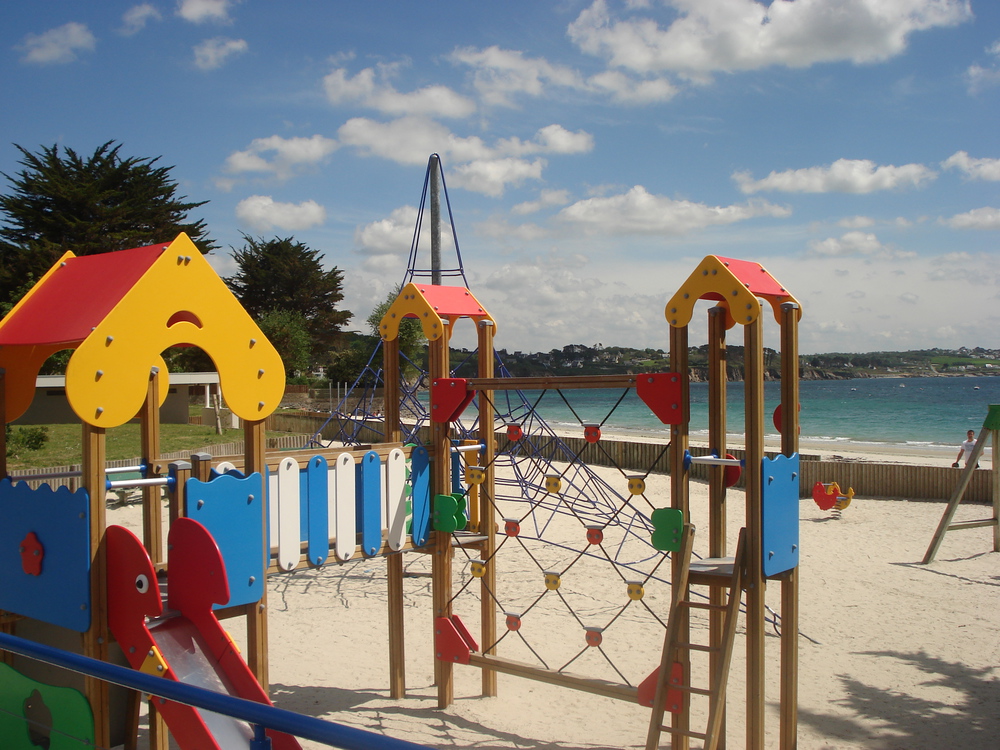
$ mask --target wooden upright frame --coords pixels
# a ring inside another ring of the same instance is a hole
[[[765,743],[765,626],[767,581],[763,572],[763,516],[764,402],[763,317],[760,299],[769,303],[779,325],[782,369],[781,416],[782,454],[793,457],[798,450],[798,321],[802,313],[798,302],[758,264],[708,255],[667,304],[666,317],[670,327],[671,369],[681,375],[685,408],[684,423],[672,428],[671,483],[672,506],[683,510],[689,519],[689,496],[683,460],[688,447],[689,396],[688,329],[698,299],[714,300],[720,303],[708,310],[709,449],[720,458],[726,455],[726,399],[726,330],[737,324],[743,325],[744,355],[745,460],[743,472],[746,499],[743,524],[746,529],[748,569],[745,578],[746,640],[746,749],[763,750]],[[780,749],[793,750],[797,743],[798,569],[794,568],[778,576],[781,582]],[[709,557],[726,556],[727,516],[723,467],[714,467],[709,471]],[[672,748],[688,749],[688,737],[680,732],[689,730],[688,703],[673,721]],[[718,646],[722,628],[715,619],[709,621],[711,645]],[[721,601],[722,591],[711,591],[713,604]],[[718,747],[725,747],[725,731]],[[677,625],[686,630],[687,621]]]

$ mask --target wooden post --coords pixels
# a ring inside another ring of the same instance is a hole
[[[6,478],[7,474],[6,449],[6,400],[5,377],[5,369],[0,367],[0,429],[0,465],[0,479]],[[15,628],[13,621],[7,619],[4,612],[0,609],[0,632],[8,634],[14,634]],[[13,655],[8,652],[0,652],[0,661],[9,664],[13,661]]]
[[[762,314],[744,327],[745,439],[745,464],[746,520],[748,551],[746,595],[746,690],[747,750],[764,750],[765,687],[764,672],[765,631],[765,583],[762,566],[762,480],[764,399],[763,394]]]
[[[726,309],[722,307],[716,306],[708,309],[709,448],[721,458],[726,456],[727,444],[727,390]],[[711,466],[709,472],[709,557],[718,558],[725,557],[727,548],[727,523],[725,466]],[[724,606],[727,600],[726,588],[720,586],[711,586],[709,593],[710,604],[718,608],[709,613],[710,645],[714,650],[709,654],[710,690],[714,693],[726,687],[717,683],[725,618]],[[725,710],[723,705],[717,748],[725,750],[726,725]]]
[[[1000,439],[1000,429],[991,428],[992,452],[991,474],[992,494],[992,518],[994,522],[993,531],[993,552],[1000,552],[1000,462]]]
[[[797,746],[798,658],[799,610],[799,570],[798,565],[786,574],[781,583],[781,655],[779,744],[780,750],[794,750]],[[795,303],[788,302],[781,304],[781,437],[782,455],[789,456],[797,454],[799,446],[799,378],[798,323],[799,306]]]
[[[90,506],[91,596],[91,620],[90,627],[83,637],[84,655],[103,661],[107,661],[110,634],[108,625],[106,577],[107,565],[106,548],[104,542],[106,523],[106,454],[105,429],[84,423],[82,430],[83,485],[88,493]],[[110,747],[109,688],[107,682],[87,675],[84,679],[84,691],[90,703],[94,717],[95,743],[97,747]]]
[[[951,524],[958,505],[962,499],[985,447],[986,439],[993,430],[985,423],[977,439],[974,449],[963,470],[959,482],[954,490],[923,559],[921,564],[927,564],[933,561],[947,531],[952,528]],[[994,464],[993,470],[993,486],[994,490],[993,507],[994,539],[996,543],[998,530],[997,499],[997,480],[996,475],[998,470]],[[1000,407],[991,406],[987,419],[987,424],[994,409],[1000,410]],[[986,522],[976,522],[976,525],[986,525]],[[994,441],[994,456],[996,456],[996,446]]]
[[[146,465],[145,477],[153,477],[160,474],[156,463],[160,456],[159,369],[155,367],[151,369],[147,387],[147,393],[140,415],[140,438],[141,454]],[[154,566],[162,567],[165,557],[163,553],[161,488],[154,486],[142,487],[143,507],[143,542]]]
[[[247,663],[265,692],[269,692],[267,612],[267,586],[265,585],[261,599],[257,604],[248,605],[247,618]],[[260,493],[262,510],[261,521],[265,546],[268,542],[266,488],[265,483],[266,453],[265,424],[264,420],[254,421],[244,419],[245,461],[244,467],[246,476],[259,471],[261,478]]]
[[[451,534],[436,531],[431,531],[432,551],[432,584],[433,616],[435,620],[440,617],[452,617],[452,559]],[[430,429],[432,453],[431,482],[430,490],[432,499],[439,494],[450,495],[450,424],[446,422],[436,422],[432,420]],[[447,332],[439,338],[428,343],[428,365],[430,382],[450,375],[450,360]],[[453,665],[449,662],[439,659],[435,657],[435,682],[438,694],[438,708],[447,708],[453,700]]]
[[[7,474],[6,447],[6,399],[5,376],[5,369],[0,367],[0,427],[4,427],[0,431],[0,479],[6,478]]]
[[[482,558],[488,561],[485,572],[481,580],[481,637],[485,654],[494,655],[498,652],[494,645],[497,638],[495,594],[497,582],[496,560],[494,556],[496,545],[496,521],[494,508],[495,490],[495,475],[494,462],[496,445],[494,423],[493,390],[479,391],[479,436],[483,446],[480,458],[480,465],[485,466],[485,479],[479,487],[479,534],[486,536],[482,546]],[[478,323],[478,377],[485,378],[494,378],[494,347],[493,343],[494,325],[492,321],[484,320]],[[497,695],[497,674],[494,670],[483,668],[482,673],[482,696],[492,697]]]
[[[671,326],[669,330],[670,336],[670,366],[672,371],[678,374],[681,386],[680,401],[683,411],[680,423],[671,427],[671,444],[669,456],[671,479],[671,507],[682,510],[685,523],[690,523],[689,493],[688,480],[684,466],[684,456],[689,446],[690,394],[690,378],[688,352],[688,330],[686,326],[680,328]],[[680,733],[690,730],[690,697],[684,696],[682,712],[672,715],[671,729],[679,730],[671,734],[671,749],[684,750],[689,749],[689,736]],[[679,608],[677,617],[679,638],[681,642],[689,642],[689,619],[687,608]],[[681,578],[682,561],[676,552],[671,558],[671,581],[676,582]],[[690,673],[690,658],[686,650],[679,653],[678,661],[682,662],[685,675]],[[674,596],[682,596],[684,592],[674,592]]]
[[[160,475],[160,469],[156,463],[160,455],[159,368],[152,367],[148,379],[146,397],[140,412],[140,450],[143,461],[146,465],[145,476],[149,478]],[[143,543],[156,570],[165,569],[166,559],[164,552],[162,529],[162,488],[157,486],[145,486],[141,488],[143,507]],[[165,722],[158,712],[154,701],[150,699],[147,703],[147,718],[150,750],[167,750],[169,744],[168,733]],[[136,721],[138,720],[139,701],[135,701]]]
[[[399,699],[405,698],[405,632],[403,574],[403,553],[387,554],[387,608],[389,643],[389,680],[390,698]],[[390,341],[383,341],[384,423],[386,443],[401,443],[402,435],[400,420],[401,375],[400,370],[399,341],[398,336]]]

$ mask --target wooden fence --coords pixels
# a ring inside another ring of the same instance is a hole
[[[800,454],[800,488],[802,497],[810,497],[814,482],[837,482],[844,492],[851,487],[859,498],[898,498],[947,501],[961,477],[961,470],[943,467],[860,461],[821,461],[818,455]],[[561,441],[572,455],[579,454],[581,460],[594,465],[617,466],[626,471],[668,473],[668,454],[663,442],[642,442],[602,438],[599,443],[589,444],[581,437],[562,437]],[[310,436],[322,428],[321,437],[327,441],[335,439],[340,427],[339,421],[324,414],[276,413],[268,418],[265,426],[268,431],[287,432],[287,436],[266,439],[269,450],[291,450],[305,447]],[[991,469],[980,469],[975,471],[963,498],[964,501],[992,502]],[[359,444],[382,442],[383,423],[374,421],[361,427],[357,437]],[[532,447],[547,459],[565,459],[566,453],[558,448],[554,440],[545,439]],[[244,451],[240,441],[199,449],[214,456],[237,455]],[[10,472],[17,479],[30,479],[32,474],[78,470],[81,466],[76,466]],[[710,467],[696,464],[689,467],[690,476],[695,480],[706,481]],[[184,460],[193,450],[161,455],[161,461]],[[78,486],[75,479],[48,479],[51,486]],[[505,432],[497,432],[497,445],[499,450],[507,450],[508,440]],[[139,464],[139,458],[109,463],[109,467]],[[708,450],[692,446],[692,455],[706,455]],[[743,450],[730,449],[729,453],[738,458],[744,458]]]
[[[818,455],[800,454],[800,487],[802,497],[809,497],[816,482],[836,482],[845,491],[852,487],[857,497],[898,498],[947,501],[961,477],[961,470],[943,466],[929,466],[861,461],[839,461],[821,460]],[[581,437],[563,437],[562,441],[573,455],[579,452],[582,460],[597,465],[618,466],[627,471],[643,472],[647,470],[668,473],[668,458],[663,442],[642,442],[602,438],[598,444],[589,444]],[[328,414],[288,414],[274,414],[267,420],[267,429],[275,431],[290,431],[313,434],[328,420]],[[964,496],[964,501],[992,502],[991,470],[980,469],[975,471]],[[359,437],[361,442],[379,442],[382,438],[382,424],[373,422],[370,427],[363,427]],[[689,469],[692,479],[707,481],[709,467],[695,464]],[[341,426],[335,418],[328,422],[321,435],[326,440],[332,440]],[[559,454],[554,444],[542,447],[540,452],[547,458],[556,458]],[[497,432],[498,449],[505,449],[508,442],[505,432]],[[707,448],[691,447],[692,455],[708,455]],[[744,451],[730,448],[729,453],[738,458],[744,458]],[[776,453],[767,451],[766,456],[775,457]]]

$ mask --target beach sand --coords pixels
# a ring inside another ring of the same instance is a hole
[[[948,533],[934,564],[919,565],[944,509],[944,503],[856,498],[838,520],[806,498],[800,501],[799,749],[857,748],[923,750],[997,747],[1000,742],[1000,643],[997,626],[1000,609],[1000,554],[992,553],[992,530],[984,528]],[[368,558],[269,578],[270,690],[276,706],[434,747],[600,749],[643,747],[649,718],[648,708],[501,674],[498,697],[479,698],[481,673],[471,666],[455,666],[455,703],[438,711],[433,678],[429,555],[405,554],[407,699],[389,699],[385,560]],[[525,641],[513,633],[499,644],[501,655],[531,660],[526,641],[558,666],[583,650],[569,671],[607,678],[609,666],[597,649],[586,649],[581,625],[605,623],[628,602],[623,575],[586,559],[565,576],[563,590],[580,621],[563,616],[559,606],[537,606],[524,616]],[[615,659],[615,667],[634,685],[655,668],[660,658],[662,631],[652,614],[666,619],[670,588],[650,582],[642,607],[629,607],[604,633],[603,650]],[[498,598],[522,610],[546,589],[537,566],[512,544],[497,554]],[[729,683],[728,738],[730,748],[745,747],[745,690],[744,629],[741,616]],[[545,532],[547,542],[535,554],[562,570],[573,555],[552,542],[579,547],[580,523],[568,514],[558,514]],[[778,637],[767,628],[767,747],[777,747]],[[473,585],[456,598],[453,608],[477,634],[478,606]],[[708,486],[691,482],[692,519],[704,537]],[[650,475],[645,496],[657,507],[669,505],[669,476]],[[731,545],[743,520],[743,492],[729,491]],[[137,506],[110,509],[108,522],[137,527]],[[958,507],[957,520],[988,517],[987,506],[965,503]],[[459,554],[455,566],[455,590],[469,580],[469,561]],[[779,610],[779,584],[769,584],[767,602]],[[614,469],[595,470],[613,484],[623,479]],[[244,638],[242,621],[226,621],[238,641]],[[921,457],[906,453],[885,459],[920,462]],[[703,721],[700,707],[695,707],[693,728]],[[498,631],[507,632],[500,611]],[[703,537],[695,551],[705,553]],[[553,594],[542,601],[559,604]]]

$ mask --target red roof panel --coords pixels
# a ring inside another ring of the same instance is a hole
[[[141,248],[70,258],[50,275],[41,286],[36,287],[24,301],[0,326],[0,345],[74,344],[84,340],[144,274],[170,243],[162,243]]]

